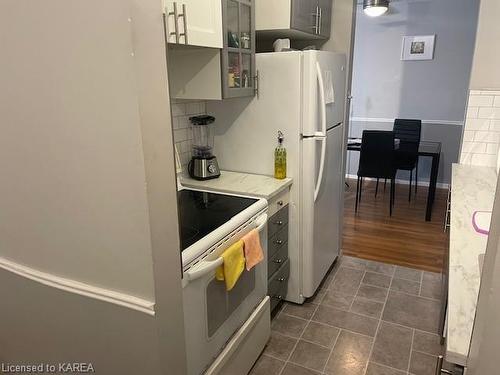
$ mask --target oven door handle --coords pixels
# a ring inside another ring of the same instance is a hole
[[[222,257],[218,257],[215,261],[203,261],[192,269],[188,270],[185,274],[189,281],[193,281],[215,270],[224,263]]]
[[[192,281],[197,279],[209,273],[214,271],[217,267],[222,266],[224,261],[222,257],[218,257],[218,258],[212,261],[203,261],[191,269],[190,269],[184,273],[188,281]],[[265,226],[267,222],[268,218],[267,212],[257,218],[254,222],[256,230],[261,231]]]
[[[260,232],[264,227],[267,223],[268,219],[268,217],[267,213],[264,213],[258,217],[255,221],[256,227],[255,229]]]

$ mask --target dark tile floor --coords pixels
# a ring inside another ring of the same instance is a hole
[[[344,256],[332,269],[315,296],[302,305],[286,303],[273,320],[271,338],[261,356],[251,371],[252,375],[313,375],[318,374],[349,375],[433,375],[437,356],[443,352],[443,348],[439,343],[438,328],[440,305],[439,298],[441,275],[407,268]]]

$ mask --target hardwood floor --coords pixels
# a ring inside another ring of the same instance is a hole
[[[443,265],[443,258],[448,245],[448,233],[443,232],[443,226],[446,209],[447,190],[437,188],[432,217],[432,221],[425,222],[425,214],[427,191],[427,187],[419,187],[416,199],[412,192],[412,201],[408,203],[408,185],[397,185],[395,203],[392,217],[389,216],[389,198],[390,186],[388,182],[384,193],[383,180],[379,184],[378,197],[374,198],[375,182],[364,180],[362,200],[356,215],[354,211],[356,190],[356,180],[348,180],[350,187],[346,188],[344,213],[343,254],[360,258],[395,264],[435,272],[441,272]]]

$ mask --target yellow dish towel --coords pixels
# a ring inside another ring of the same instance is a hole
[[[216,270],[216,279],[220,281],[225,281],[227,291],[232,290],[244,270],[245,266],[244,249],[243,251],[244,243],[242,240],[239,240],[223,252],[222,257],[224,261],[223,265],[219,266]]]

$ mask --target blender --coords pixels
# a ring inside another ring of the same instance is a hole
[[[190,117],[190,120],[193,126],[193,144],[192,148],[193,154],[188,166],[189,175],[193,178],[199,180],[206,180],[216,178],[220,176],[220,172],[216,157],[212,154],[214,140],[213,125],[215,119],[213,116],[203,115]]]

